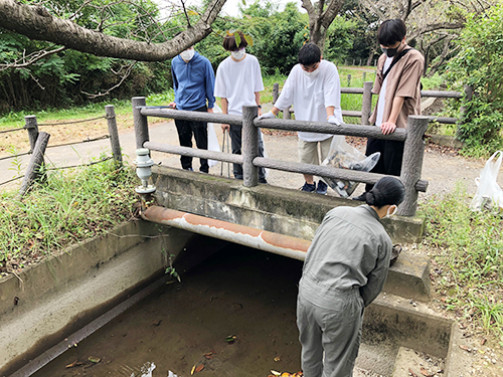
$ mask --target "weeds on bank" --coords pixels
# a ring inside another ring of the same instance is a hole
[[[437,197],[432,198],[420,208],[426,222],[425,242],[436,248],[438,254],[432,257],[436,265],[435,272],[435,279],[438,285],[438,289],[446,308],[464,316],[466,320],[472,321],[486,332],[498,337],[501,345],[503,345],[503,223],[503,211],[485,212],[475,212],[469,209],[470,198],[463,187],[458,186],[455,191],[441,198]]]
[[[136,199],[132,188],[135,181],[134,172],[128,168],[117,168],[113,161],[108,161],[72,171],[50,171],[46,183],[37,184],[25,197],[19,199],[16,192],[5,192],[0,194],[0,273],[4,273],[13,269],[20,268],[34,260],[58,251],[69,244],[95,236],[130,218],[132,205]]]

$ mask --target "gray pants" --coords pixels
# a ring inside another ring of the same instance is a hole
[[[336,298],[332,298],[330,304],[321,306],[311,303],[300,291],[297,303],[297,324],[300,334],[300,342],[302,346],[302,353],[301,358],[304,377],[352,377],[355,360],[358,354],[361,336],[361,330],[363,315],[363,301],[357,289],[347,292],[340,292]]]

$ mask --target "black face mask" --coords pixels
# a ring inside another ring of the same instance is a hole
[[[382,52],[386,54],[389,57],[394,57],[396,55],[398,48],[398,47],[396,48],[382,48]]]

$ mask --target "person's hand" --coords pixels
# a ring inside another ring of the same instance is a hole
[[[168,104],[168,108],[169,107],[173,109],[176,109],[176,103],[174,102],[172,102]]]
[[[221,127],[224,132],[227,130],[230,130],[230,125],[228,124],[221,124]]]
[[[267,119],[274,119],[276,118],[275,114],[271,111],[268,112],[264,114],[259,116],[258,119],[258,120]]]
[[[209,113],[214,113],[214,112],[213,108],[208,108],[207,111]]]
[[[393,133],[396,129],[397,128],[395,123],[391,122],[385,122],[380,125],[381,130],[382,134],[387,135]]]
[[[328,121],[327,119],[328,123],[329,123],[339,126],[341,125],[341,123],[334,115],[330,115],[332,116],[329,116]]]

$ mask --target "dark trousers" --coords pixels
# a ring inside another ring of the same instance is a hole
[[[404,142],[378,139],[368,138],[365,155],[368,156],[376,152],[380,152],[381,154],[380,158],[376,166],[370,172],[389,175],[400,176],[404,146]],[[365,188],[366,191],[370,191],[374,185],[367,184]]]
[[[242,127],[240,126],[230,125],[230,134],[231,142],[232,154],[241,154],[242,136]],[[243,179],[243,172],[242,165],[238,164],[233,164],[233,174],[236,179]],[[264,147],[263,138],[259,135],[258,153],[260,157],[264,157]],[[265,168],[259,168],[259,179],[265,179]],[[258,128],[256,132],[261,132]]]
[[[174,119],[178,134],[180,146],[188,147],[192,147],[192,135],[194,135],[196,144],[199,149],[208,149],[208,143],[207,122],[200,122]],[[192,157],[186,156],[181,156],[180,158],[181,164],[183,169],[192,169]],[[200,171],[208,174],[209,168],[207,159],[200,158]],[[207,106],[194,110],[201,112],[207,112]]]

